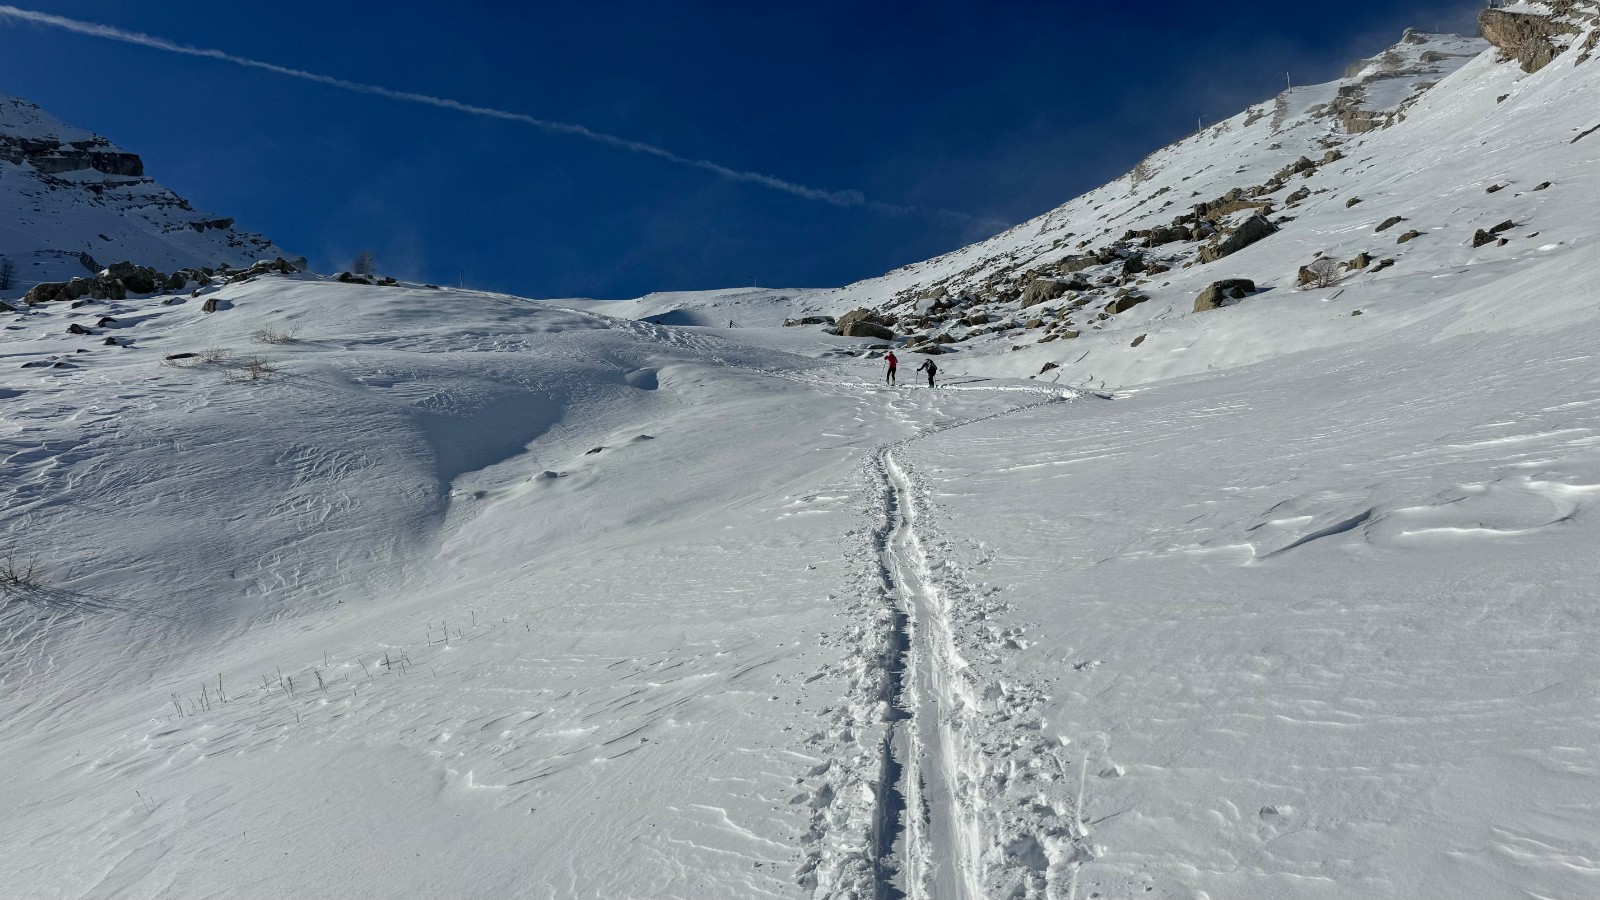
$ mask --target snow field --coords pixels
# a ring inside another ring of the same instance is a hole
[[[961,522],[963,536],[947,553],[1010,605],[1001,621],[1025,627],[1029,652],[1006,657],[1011,678],[1042,691],[1041,731],[1063,738],[1069,769],[1087,771],[1079,823],[1099,848],[1078,872],[1078,890],[1117,896],[1337,897],[1586,896],[1593,893],[1594,716],[1592,639],[1593,509],[1600,473],[1594,426],[1593,319],[1569,320],[1560,333],[1448,335],[1456,320],[1445,315],[1359,347],[1299,356],[1293,369],[1266,364],[1172,382],[1108,403],[1075,404],[1068,420],[1047,408],[927,439],[907,449],[944,521]],[[1074,781],[1023,773],[1053,810],[1074,807]]]
[[[70,309],[48,305],[12,320],[3,445],[14,468],[5,512],[14,547],[42,560],[48,585],[7,595],[3,614],[6,756],[23,762],[5,791],[4,879],[32,897],[199,896],[237,892],[356,896],[795,896],[876,894],[871,846],[890,697],[883,691],[890,608],[853,580],[879,563],[854,521],[881,514],[855,474],[873,446],[1039,402],[1039,390],[882,390],[799,357],[717,337],[484,295],[332,284],[304,276],[225,287],[218,313],[155,298]],[[260,383],[226,379],[233,360],[259,352],[281,369]],[[169,353],[230,348],[217,362],[161,364]],[[294,332],[290,343],[255,345],[259,330]],[[96,335],[67,335],[72,322],[92,325]]]
[[[0,322],[0,512],[14,573],[37,557],[38,579],[0,579],[0,754],[12,767],[0,794],[0,884],[26,898],[261,896],[1008,898],[1582,897],[1600,894],[1595,875],[1596,741],[1593,509],[1600,492],[1595,142],[1590,105],[1600,64],[1576,66],[1573,52],[1532,77],[1489,54],[1371,85],[1366,107],[1404,106],[1403,123],[1352,137],[1313,112],[1343,85],[1300,88],[1150,156],[1146,169],[976,246],[840,290],[670,293],[612,305],[271,277],[182,297],[32,309]],[[867,343],[776,325],[789,315],[854,309],[1091,249],[1336,146],[1346,155],[1291,185],[1312,190],[1280,232],[1229,257],[1148,280],[1149,301],[1049,345],[986,334],[941,357],[941,388],[884,388]],[[1322,290],[1295,290],[1299,265],[1366,252],[1396,262]],[[1227,309],[1191,312],[1200,287],[1239,275],[1265,289]],[[1469,238],[1509,219],[1505,246]],[[1431,37],[1404,52],[1471,47]],[[278,370],[251,380],[252,357]]]

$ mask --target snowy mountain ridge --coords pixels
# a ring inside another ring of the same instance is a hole
[[[62,123],[36,105],[19,98],[0,96],[0,207],[9,212],[0,225],[0,258],[10,259],[15,269],[12,287],[0,291],[0,299],[19,297],[38,283],[92,275],[112,263],[126,261],[167,272],[185,268],[214,267],[222,263],[237,267],[288,255],[264,237],[237,228],[233,219],[206,213],[147,176],[142,158],[91,132]]]
[[[1464,266],[1528,263],[1551,255],[1591,253],[1597,234],[1583,210],[1595,190],[1596,121],[1587,99],[1600,87],[1600,63],[1592,62],[1600,8],[1590,0],[1554,4],[1513,4],[1483,12],[1486,39],[1408,32],[1396,45],[1349,67],[1337,82],[1293,88],[1149,156],[1122,178],[985,241],[839,289],[653,295],[630,303],[587,307],[662,321],[767,323],[867,308],[911,349],[954,357],[940,364],[954,371],[1106,386],[1131,385],[1325,344],[1366,339],[1378,320],[1332,323],[1312,310],[1337,293],[1343,314]],[[1292,333],[1264,333],[1247,348],[1219,348],[1178,359],[1171,352],[1194,343],[1229,305],[1270,304],[1276,317],[1299,319]],[[1223,287],[1201,302],[1211,285],[1236,280],[1249,287]],[[1306,268],[1334,270],[1318,277]]]

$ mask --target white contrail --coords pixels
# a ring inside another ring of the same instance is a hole
[[[709,160],[687,157],[653,145],[592,130],[581,125],[543,120],[522,114],[412,92],[395,90],[238,56],[219,50],[188,46],[145,34],[0,4],[0,16],[85,35],[195,57],[217,60],[354,92],[527,124],[550,132],[581,137],[614,148],[655,157],[682,166],[703,170],[732,181],[751,183],[840,207],[864,207],[894,214],[914,211],[908,208],[868,201],[859,190],[834,191],[810,187],[766,174],[734,169]],[[972,218],[956,212],[933,211],[939,214]]]

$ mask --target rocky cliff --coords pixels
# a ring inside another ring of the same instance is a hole
[[[64,124],[27,100],[0,96],[0,257],[10,262],[11,285],[0,289],[0,297],[16,298],[40,282],[59,282],[100,272],[106,263],[128,260],[164,271],[227,265],[235,267],[288,255],[265,237],[236,228],[233,219],[196,210],[188,201],[147,176],[142,159],[98,135]]]
[[[1591,55],[1600,36],[1600,3],[1595,0],[1543,0],[1543,2],[1525,2],[1488,8],[1479,14],[1479,24],[1484,37],[1501,50],[1506,57],[1517,61],[1527,73],[1532,74],[1545,67],[1583,35],[1585,60]]]

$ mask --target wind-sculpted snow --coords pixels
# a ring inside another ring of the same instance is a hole
[[[77,308],[51,303],[8,320],[0,405],[10,473],[4,519],[17,565],[38,561],[32,586],[7,587],[0,615],[6,758],[33,761],[5,788],[4,881],[28,894],[182,896],[269,884],[271,892],[388,896],[413,889],[438,896],[798,896],[815,890],[866,844],[873,811],[859,791],[876,780],[882,722],[857,691],[883,674],[864,634],[881,634],[851,581],[866,548],[849,532],[867,505],[855,466],[870,449],[921,431],[984,419],[1019,405],[1017,396],[985,391],[882,392],[809,359],[720,337],[486,295],[272,276],[191,298],[151,298]],[[244,359],[267,362],[267,375],[251,381]]]
[[[1597,732],[1584,685],[1595,677],[1588,609],[1600,569],[1590,552],[1600,491],[1599,395],[1590,376],[1596,327],[1587,317],[1562,334],[1438,336],[1439,318],[1362,346],[1171,383],[1108,403],[1074,404],[1070,421],[1043,409],[932,437],[903,451],[938,500],[940,522],[960,524],[947,556],[1013,608],[999,623],[1026,622],[1026,651],[1004,658],[1012,682],[1039,692],[1039,735],[1061,740],[1068,778],[1046,763],[987,796],[1038,796],[1041,808],[1069,810],[1096,849],[1075,863],[1079,896],[1337,897],[1587,896],[1600,888],[1588,858],[1587,809],[1600,799],[1586,775]],[[1052,868],[1073,855],[1045,844]]]
[[[837,292],[748,289],[568,303],[275,275],[181,295],[0,312],[0,527],[0,755],[11,767],[0,793],[0,886],[20,897],[300,896],[814,898],[1424,898],[1600,896],[1594,859],[1596,502],[1600,502],[1600,293],[1596,292],[1592,89],[1600,64],[1578,62],[1583,40],[1536,74],[1436,35],[1354,70],[1372,90],[1352,107],[1304,88],[1152,157],[1149,168],[993,242]],[[1042,344],[1025,324],[965,317],[939,356],[939,387],[882,385],[881,347],[781,320],[875,304],[933,310],[932,284],[964,288],[1157,218],[1154,197],[1201,203],[1318,146],[1365,110],[1389,124],[1335,141],[1343,155],[1288,177],[1304,193],[1274,233],[1234,254],[1143,278],[1149,298]],[[1222,277],[1249,277],[1262,291],[1193,313],[1195,290]],[[1334,285],[1297,289],[1300,265],[1370,251]]]

